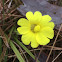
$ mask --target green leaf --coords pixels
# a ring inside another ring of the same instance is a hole
[[[13,43],[14,42],[10,41],[10,45],[12,49],[16,55],[19,61],[21,62],[25,62],[21,55],[20,54],[16,47]]]

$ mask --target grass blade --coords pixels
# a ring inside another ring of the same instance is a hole
[[[0,56],[2,52],[2,38],[0,38]]]
[[[16,55],[19,61],[22,62],[26,62],[24,60],[15,46],[12,42],[13,41],[10,41],[10,45],[12,49]]]

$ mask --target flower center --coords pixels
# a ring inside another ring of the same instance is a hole
[[[40,31],[40,26],[35,24],[31,25],[31,30],[35,33],[39,31]]]

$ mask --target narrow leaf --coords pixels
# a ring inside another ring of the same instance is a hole
[[[0,38],[0,56],[2,52],[2,38]]]
[[[13,41],[10,41],[10,45],[12,49],[13,50],[17,57],[20,62],[25,62],[21,55],[20,54],[16,47],[12,42]]]

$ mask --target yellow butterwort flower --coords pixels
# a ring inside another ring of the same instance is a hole
[[[20,27],[18,27],[17,30],[22,36],[21,39],[24,44],[27,45],[31,44],[31,47],[34,48],[38,47],[40,45],[45,45],[49,43],[50,42],[50,38],[51,40],[54,36],[54,32],[53,27],[54,29],[54,23],[50,21],[53,19],[48,15],[44,15],[42,16],[41,12],[37,11],[33,14],[30,10],[29,12],[26,13],[26,18],[28,19],[23,18],[19,19],[17,23],[19,26],[22,26]]]

